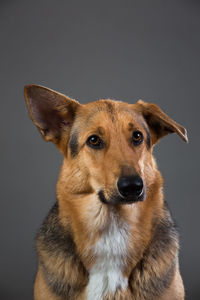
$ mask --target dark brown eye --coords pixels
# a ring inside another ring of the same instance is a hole
[[[95,149],[101,149],[103,146],[103,142],[97,135],[94,135],[90,136],[87,140],[87,145]]]
[[[140,145],[143,141],[143,136],[142,132],[141,132],[137,130],[138,131],[134,131],[132,135],[132,141],[134,145]]]

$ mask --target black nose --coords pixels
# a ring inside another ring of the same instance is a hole
[[[127,197],[139,197],[141,194],[143,190],[143,182],[140,176],[136,175],[132,176],[126,176],[120,177],[117,183],[117,186],[119,191],[122,196]]]

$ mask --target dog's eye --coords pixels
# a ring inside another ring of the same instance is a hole
[[[103,146],[103,142],[97,135],[94,135],[90,136],[87,140],[87,145],[93,148],[97,149],[101,149]]]
[[[142,132],[141,132],[137,130],[138,131],[134,131],[132,135],[132,141],[134,145],[140,145],[143,141],[143,136]]]

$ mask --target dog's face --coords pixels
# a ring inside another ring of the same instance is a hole
[[[146,103],[140,100],[135,104],[130,104],[122,102],[110,100],[101,100],[83,105],[63,95],[40,86],[30,85],[25,88],[25,96],[29,112],[33,121],[47,141],[53,141],[64,155],[64,163],[61,171],[59,183],[59,192],[67,198],[74,196],[77,198],[87,195],[96,195],[96,201],[109,205],[128,204],[139,201],[143,201],[152,185],[157,171],[156,165],[152,155],[152,148],[157,141],[163,136],[169,133],[176,132],[183,140],[187,141],[186,130],[163,113],[157,105]]]
[[[89,184],[91,190],[98,195],[100,201],[107,204],[125,204],[143,200],[145,196],[146,185],[149,185],[152,180],[154,169],[154,164],[151,153],[151,138],[150,131],[143,117],[139,113],[136,106],[125,103],[108,100],[101,100],[80,107],[74,122],[70,135],[68,146],[69,149],[67,157],[68,165],[74,166],[76,170],[79,168],[79,179],[76,177],[76,183],[80,188],[80,184],[85,174],[88,184],[84,184],[85,188]]]

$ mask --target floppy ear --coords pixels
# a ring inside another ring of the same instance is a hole
[[[30,117],[41,133],[43,137],[46,141],[52,141],[58,145],[63,135],[68,136],[75,117],[75,114],[80,104],[76,101],[69,98],[64,95],[42,86],[36,85],[28,85],[24,87],[24,94],[28,110]]]
[[[149,103],[147,103],[141,100],[140,99],[137,103],[138,109],[145,119],[151,131],[152,141],[153,144],[157,143],[158,140],[162,137],[170,133],[176,132],[185,142],[188,142],[187,133],[186,129],[185,128],[174,121],[163,112],[160,108],[160,107],[155,104]]]

